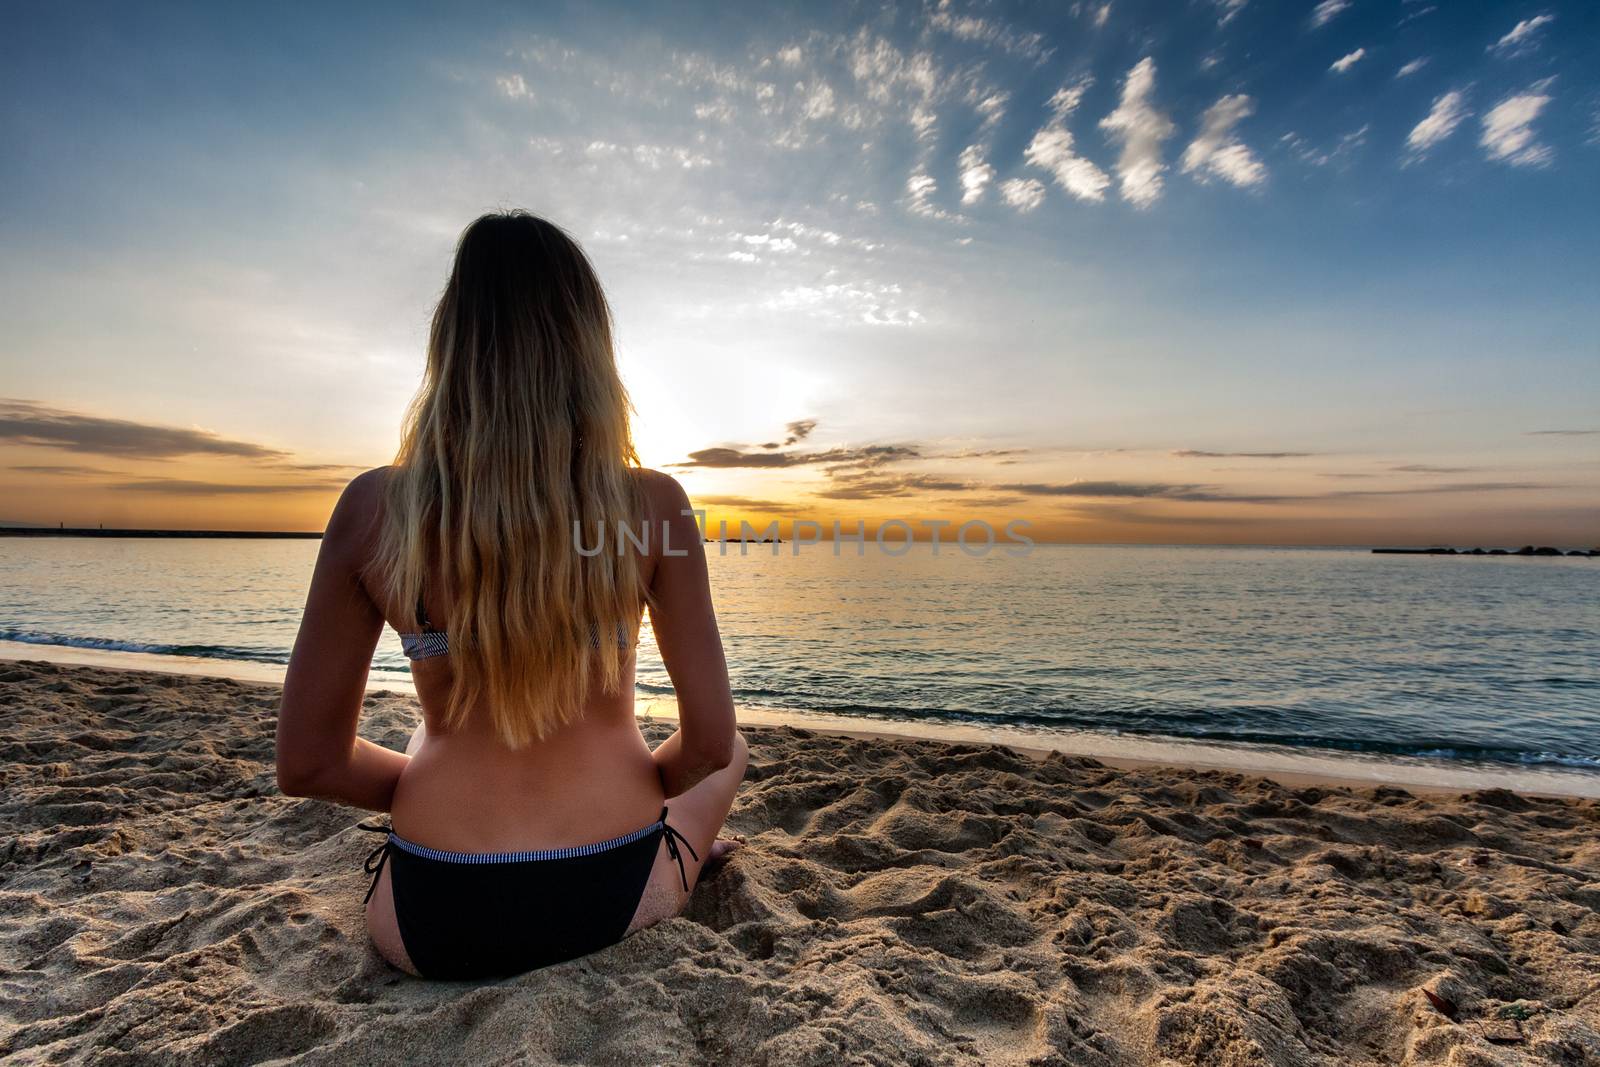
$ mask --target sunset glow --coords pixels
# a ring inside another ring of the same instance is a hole
[[[1040,541],[1593,545],[1600,540],[1600,312],[1595,299],[1597,16],[1590,6],[1353,4],[1317,21],[1297,6],[1203,2],[1169,5],[809,7],[739,19],[718,6],[644,19],[619,6],[511,13],[469,24],[339,13],[265,32],[266,11],[35,13],[10,46],[3,129],[18,152],[1,164],[0,306],[6,326],[0,429],[0,522],[37,525],[318,530],[348,477],[391,458],[403,408],[418,383],[427,317],[459,231],[480,211],[519,205],[561,222],[587,247],[610,289],[644,463],[674,473],[715,521],[1028,520]]]

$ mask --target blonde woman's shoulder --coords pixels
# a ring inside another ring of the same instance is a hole
[[[687,493],[679,482],[668,474],[648,468],[639,468],[634,472],[651,517],[661,519],[671,519],[679,516],[682,511],[691,507]]]
[[[324,537],[353,548],[365,548],[370,544],[381,508],[383,487],[392,468],[386,466],[368,470],[354,477],[344,488],[329,519]]]

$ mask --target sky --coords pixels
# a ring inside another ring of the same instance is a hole
[[[1026,521],[1040,541],[1305,544],[1600,545],[1600,7],[1587,2],[1431,3],[1426,0],[1193,0],[1015,4],[941,1],[892,5],[41,5],[12,12],[0,59],[0,522],[225,529],[319,529],[348,478],[393,458],[402,411],[420,381],[426,325],[460,231],[482,211],[523,207],[565,226],[591,254],[612,299],[643,462],[677,476],[714,522],[934,520]]]

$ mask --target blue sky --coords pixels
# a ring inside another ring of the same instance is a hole
[[[1024,516],[1064,539],[1307,541],[1600,540],[1600,403],[1595,254],[1600,227],[1600,14],[1591,3],[1113,2],[1107,4],[741,5],[313,8],[59,6],[27,15],[3,44],[0,271],[6,329],[0,475],[18,521],[318,526],[343,469],[385,462],[418,373],[425,321],[457,232],[481,210],[521,205],[563,223],[588,247],[612,293],[646,461],[678,472],[697,499],[733,514]],[[189,430],[195,451],[102,451],[110,423]],[[787,446],[789,422],[815,423]]]

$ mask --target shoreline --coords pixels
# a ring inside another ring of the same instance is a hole
[[[738,704],[737,713],[740,726],[785,726],[852,739],[1001,745],[1038,759],[1055,753],[1092,758],[1120,771],[1170,768],[1254,775],[1296,788],[1311,786],[1362,789],[1390,786],[1427,794],[1450,795],[1497,788],[1528,796],[1600,799],[1600,774],[1578,770],[1454,764],[1401,756],[1371,757],[1328,750],[1234,744],[1063,729],[967,723],[883,722],[821,711],[799,711]],[[277,664],[0,641],[0,661],[40,661],[61,665],[220,678],[281,686],[286,668]],[[636,714],[642,722],[677,722],[677,708],[672,697],[636,695]],[[381,671],[368,679],[367,692],[416,694],[408,675]]]

